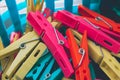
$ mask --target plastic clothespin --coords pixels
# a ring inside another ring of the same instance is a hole
[[[42,13],[44,17],[48,18],[47,19],[52,25],[54,27],[57,29],[59,29],[61,25],[62,24],[54,19],[53,18],[52,16],[54,15],[51,15],[51,10],[49,8],[45,8],[44,12]]]
[[[63,77],[62,80],[73,80],[75,79],[71,79]]]
[[[21,37],[22,34],[19,32],[12,32],[10,38],[10,43],[12,43]]]
[[[4,47],[0,36],[0,49],[1,51]],[[0,71],[0,79],[2,79],[2,71]],[[4,63],[2,63],[4,61],[0,61],[1,63],[1,66],[2,68]]]
[[[70,63],[70,62],[65,51],[64,47],[69,47],[67,46],[67,42],[66,40],[59,31],[52,27],[52,26],[41,13],[40,15],[40,12],[35,12],[37,13],[30,12],[27,17],[27,18],[29,22],[37,33],[38,35],[42,36],[41,38],[48,48],[52,54],[62,70],[65,76],[66,77],[70,77],[73,73],[74,72],[71,64]]]
[[[58,80],[63,76],[62,73],[61,69],[57,67],[55,61],[50,52],[48,53],[43,55],[34,66],[29,72],[26,76],[25,79],[26,80],[32,80],[30,79],[35,80]]]
[[[71,58],[72,56],[73,65],[75,70],[75,74],[76,80],[91,80],[90,70],[89,67],[89,63],[88,50],[88,46],[87,42],[88,44],[87,39],[87,31],[84,31],[80,46],[80,48],[78,47],[73,35],[71,29],[67,29],[66,33],[68,41],[70,48]]]
[[[27,0],[27,14],[31,11],[35,11],[34,1],[32,0]]]
[[[43,43],[39,43],[33,51],[31,51],[31,53],[29,57],[23,62],[22,63],[22,64],[16,72],[12,78],[12,80],[19,80],[17,79],[22,80],[23,80],[26,75],[31,69],[34,65],[39,59],[39,57],[40,59],[43,54],[48,52],[47,48]]]
[[[13,78],[13,75],[18,68],[22,63],[28,56],[30,54],[31,50],[33,50],[38,43],[39,43],[40,39],[38,35],[33,31],[31,32],[30,32],[25,35],[18,40],[11,44],[7,47],[1,50],[0,53],[0,60],[1,60],[12,55],[17,52],[18,52],[18,54],[15,59],[14,61],[9,68],[5,74],[6,74],[6,77],[4,78],[10,78],[10,80],[12,76]]]
[[[96,77],[94,69],[92,64],[91,61],[89,65],[91,76],[91,80],[96,80]]]
[[[86,17],[86,19],[91,25],[94,24],[94,25],[99,27],[100,30],[114,38],[116,40],[120,42],[120,38],[119,34],[113,33],[115,32],[112,28],[113,26],[113,29],[115,25],[118,29],[116,30],[120,32],[119,26],[120,26],[120,25],[117,24],[117,23],[111,20],[109,21],[112,21],[112,23],[105,21],[101,16],[100,18],[101,15],[91,10],[90,10],[87,8],[81,5],[80,4],[78,8],[79,10],[79,14],[80,12],[82,16],[80,16],[80,17],[85,19]],[[114,25],[110,25],[113,23],[114,23]],[[105,18],[109,20],[108,18],[105,17]],[[99,17],[97,16],[100,15]]]
[[[7,70],[8,70],[14,59],[16,55],[17,54],[13,55],[12,55],[0,61],[3,61],[1,62],[2,64],[2,71],[3,71],[2,75],[2,79],[4,80],[6,75],[7,74],[5,74]],[[21,37],[22,34],[19,32],[12,32],[10,38],[10,43],[12,43]]]
[[[41,0],[37,0],[36,5],[34,4],[34,0],[27,0],[27,14],[32,11],[33,12],[38,11],[42,11],[43,3],[44,5],[44,0],[42,0],[42,2],[39,1]],[[27,21],[26,29],[25,33],[29,32],[33,30],[31,26],[30,26],[28,22]]]
[[[103,46],[109,50],[115,53],[116,54],[118,54],[120,51],[120,43],[115,40],[111,37],[109,36],[99,29],[99,27],[91,25],[87,20],[79,17],[71,13],[64,10],[60,11],[58,11],[54,16],[57,20],[70,27],[77,30],[78,32],[83,33],[85,29],[86,31],[87,29],[88,35],[88,37],[97,43]]]
[[[99,64],[100,67],[106,74],[111,80],[119,80],[120,78],[119,72],[120,73],[119,69],[119,65],[120,65],[118,61],[113,57],[109,51],[97,44],[90,40],[88,40],[89,54],[92,59],[98,64]],[[73,33],[76,38],[77,43],[78,43],[79,45],[80,41],[78,41],[82,39],[82,35],[76,31],[74,30],[72,30]]]
[[[39,11],[37,10],[42,11],[43,3],[44,5],[44,0],[42,0],[41,4],[40,1],[41,0],[37,0],[35,8],[35,11]]]
[[[96,25],[104,28],[115,32],[118,33],[120,33],[120,26],[114,21],[104,16],[100,15],[100,14],[93,11],[87,8],[82,5],[79,5],[78,8],[79,13],[84,17],[85,17],[91,22]]]
[[[42,14],[43,14],[44,17],[48,18],[51,14],[51,10],[49,8],[45,8]]]

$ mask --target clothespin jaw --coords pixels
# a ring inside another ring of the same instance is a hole
[[[72,74],[74,72],[72,67],[70,63],[66,53],[63,46],[61,45],[66,45],[67,41],[66,40],[59,31],[52,27],[52,26],[46,19],[43,15],[38,12],[35,13],[31,12],[30,12],[27,17],[27,18],[29,22],[32,26],[39,36],[41,36],[41,38],[51,52],[57,62],[62,70],[65,76],[66,77],[70,77]]]
[[[34,1],[32,0],[27,0],[27,13],[31,11],[35,11]]]
[[[44,5],[44,0],[42,0],[41,4],[40,1],[41,0],[37,0],[35,8],[35,11],[42,11],[43,3]]]
[[[79,48],[77,44],[71,31],[71,29],[67,29],[66,33],[69,46],[72,59],[74,68],[76,68],[78,65],[79,61],[80,61],[82,56],[79,52]]]
[[[57,78],[60,78],[62,73],[61,74],[61,69],[56,67],[55,65],[56,69],[53,70],[52,68],[54,68],[55,61],[50,52],[48,52],[48,53],[43,55],[34,66],[29,72],[26,76],[25,79],[40,80],[47,80],[45,79],[53,80],[57,80]]]
[[[91,25],[91,23],[86,19],[81,18],[71,13],[64,10],[60,11],[59,11],[55,14],[54,18],[55,16],[55,20],[56,19],[69,27],[70,27],[77,30],[78,32],[83,33],[85,29],[86,31],[87,29],[88,35],[88,37],[97,43],[103,46],[109,50],[115,53],[116,54],[118,54],[120,50],[119,51],[120,47],[119,49],[120,45],[120,43],[115,40],[106,34],[102,31],[101,30],[99,27]],[[119,48],[114,48],[117,47]]]
[[[87,44],[88,46],[87,41],[87,31],[84,32],[81,42],[80,46],[80,50],[78,47],[73,35],[71,31],[71,29],[67,29],[66,34],[68,38],[68,42],[70,46],[71,58],[72,56],[73,63],[75,70],[75,72],[76,80],[87,80],[85,79],[90,80],[91,80],[89,66],[89,61],[88,52],[88,48]]]
[[[104,16],[103,16],[85,7],[83,5],[80,5],[78,6],[78,10],[81,15],[85,17],[90,17],[88,18],[91,22],[95,24],[100,25],[100,27],[106,28],[105,29],[108,29],[112,31],[117,33],[120,33],[120,27],[117,24],[117,23],[112,20]],[[101,23],[101,25],[99,23]],[[93,18],[93,19],[90,18]],[[95,19],[93,20],[93,19]],[[98,22],[100,22],[98,23]]]

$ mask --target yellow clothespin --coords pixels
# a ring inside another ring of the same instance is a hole
[[[73,80],[75,79],[71,79],[63,77],[62,80]]]
[[[97,63],[98,63],[100,67],[106,74],[111,80],[120,80],[120,74],[119,76],[120,72],[120,66],[119,68],[120,65],[118,61],[113,57],[109,51],[102,47],[89,40],[88,39],[89,53],[90,57]],[[73,31],[73,32],[76,37],[77,42],[80,43],[78,41],[80,40],[77,40],[82,38],[82,35],[77,32],[74,30]]]
[[[35,11],[34,2],[33,0],[27,0],[27,14],[31,11]],[[31,26],[30,26],[28,22],[26,24],[26,28],[25,33],[27,33],[33,30]]]
[[[59,29],[61,25],[61,23],[55,20],[52,20],[52,16],[49,16],[47,19],[53,26],[54,27],[57,29]]]
[[[12,80],[23,80],[26,75],[34,65],[45,51],[46,49],[47,51],[47,46],[46,48],[45,44],[41,43],[40,42],[37,46],[26,60],[17,71],[13,77]]]
[[[39,36],[33,31],[31,32],[30,32],[25,35],[18,40],[11,44],[7,47],[1,50],[0,53],[0,60],[4,59],[4,58],[8,57],[17,52],[18,52],[18,54],[13,62],[10,66],[8,70],[7,70],[5,74],[6,74],[5,78],[11,78],[12,77],[14,73],[25,59],[26,59],[29,54],[30,56],[30,53],[36,46],[39,42]]]
[[[104,48],[102,48],[103,56],[103,58],[100,64],[99,65],[100,67],[106,74],[111,80],[120,80],[120,74],[119,76],[120,72],[120,65],[118,61],[111,55],[109,51],[108,51]]]
[[[28,12],[33,11],[35,11],[34,2],[33,0],[27,0],[27,15],[28,13]]]
[[[2,78],[0,79],[5,80],[4,76],[6,75],[4,74],[7,70],[11,64],[11,63],[13,60],[13,58],[5,58],[1,60],[2,73]],[[4,49],[4,47],[2,43],[1,38],[0,39],[0,50]]]
[[[0,50],[4,48],[1,38],[0,39]]]
[[[37,10],[42,11],[43,3],[44,5],[44,0],[42,0],[41,4],[40,1],[41,0],[37,0],[36,6],[35,7],[35,11],[39,11]]]

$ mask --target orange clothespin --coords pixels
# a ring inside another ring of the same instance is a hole
[[[71,29],[67,29],[66,34],[68,39],[68,43],[70,47],[70,53],[72,58],[74,69],[75,67],[75,74],[76,80],[91,80],[90,72],[89,68],[89,64],[88,49],[87,35],[87,31],[85,30],[81,41],[80,48],[78,46],[71,31]]]
[[[120,25],[119,25],[114,21],[104,16],[102,16],[102,15],[95,12],[81,5],[79,5],[78,8],[79,13],[85,18],[86,18],[91,22],[96,25],[101,27],[112,31],[118,33],[120,33]]]

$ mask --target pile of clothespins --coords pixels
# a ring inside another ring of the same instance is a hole
[[[27,23],[25,35],[21,36],[21,33],[17,32],[12,33],[11,38],[11,44],[5,48],[1,50],[0,51],[0,58],[2,66],[2,80],[62,80],[60,79],[66,80],[69,78],[68,80],[97,80],[97,77],[95,77],[94,68],[90,66],[92,65],[91,61],[95,62],[95,64],[99,65],[98,67],[103,71],[110,80],[120,80],[120,64],[116,58],[115,57],[119,58],[120,56],[119,51],[120,53],[120,24],[115,22],[112,20],[101,15],[100,14],[90,10],[82,5],[78,5],[78,11],[80,15],[76,15],[72,13],[65,10],[61,10],[54,13],[53,13],[47,8],[43,11],[42,12],[42,8],[44,0],[42,0],[42,4],[37,4],[34,6],[33,0],[28,0],[27,15]]]

